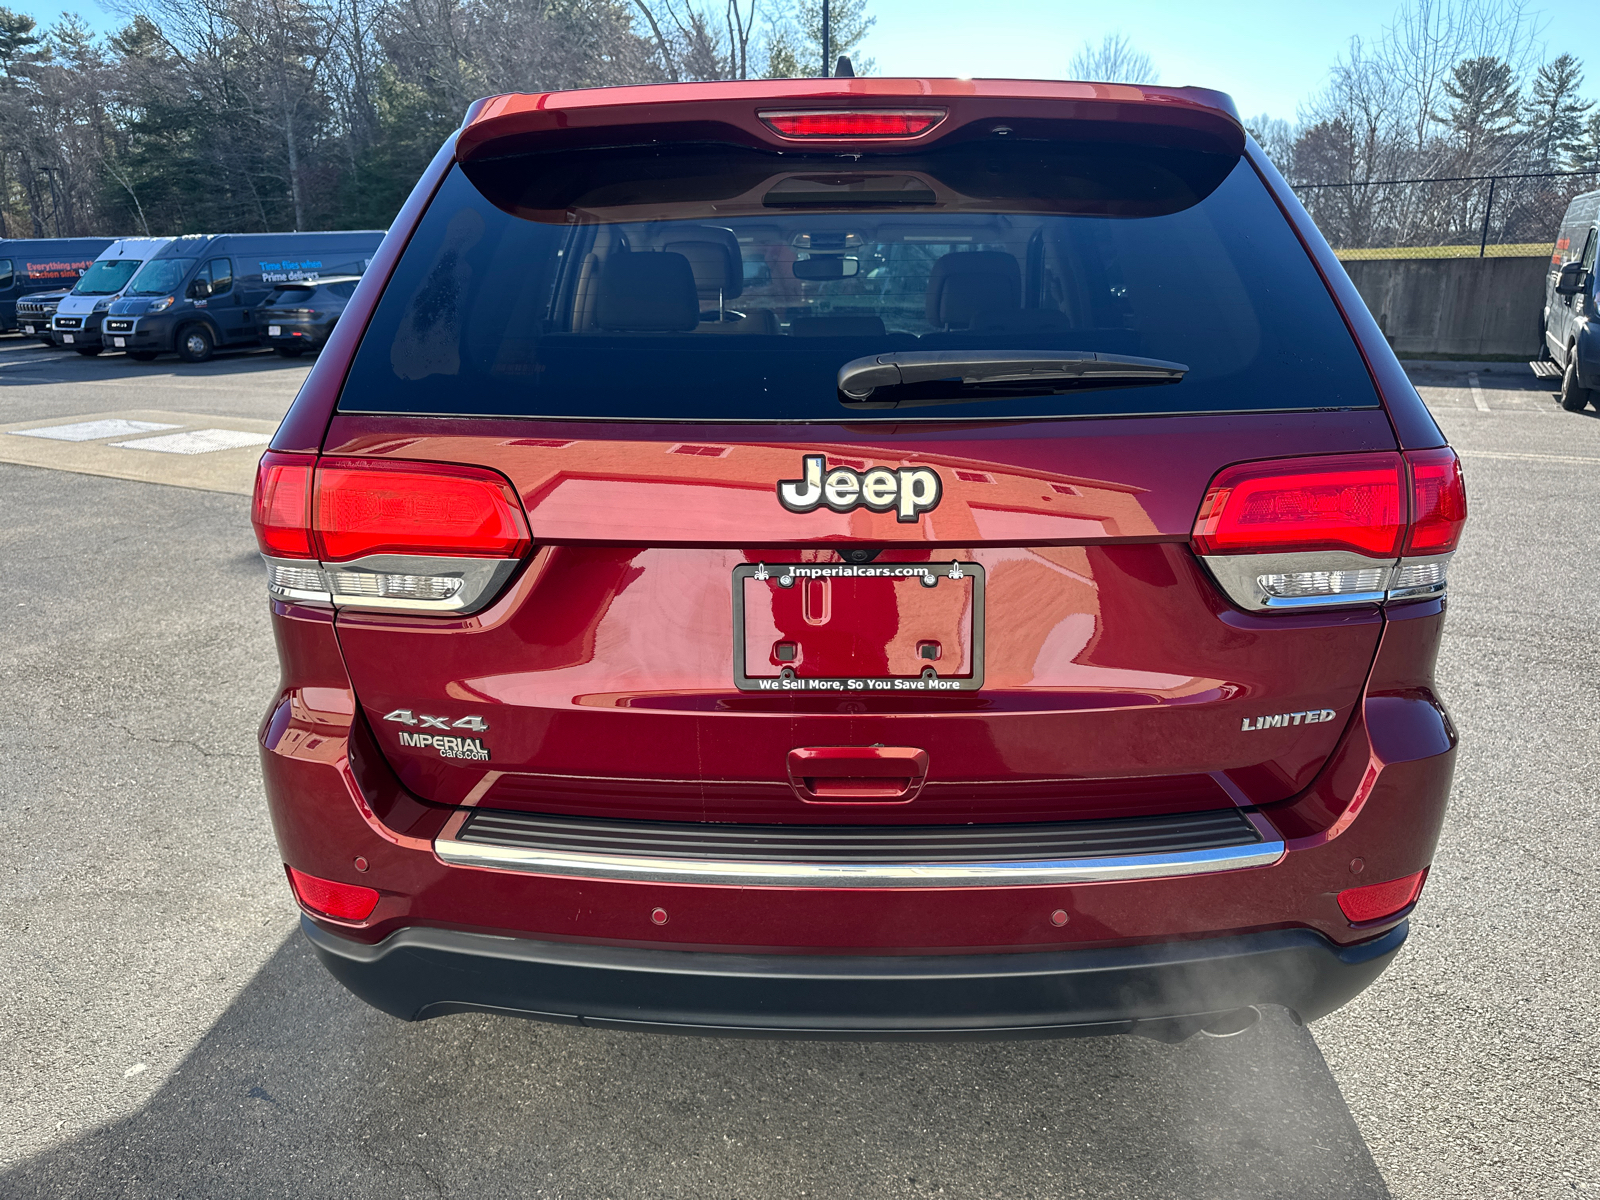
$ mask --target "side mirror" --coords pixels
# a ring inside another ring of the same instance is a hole
[[[1558,295],[1569,296],[1578,294],[1584,290],[1588,283],[1589,273],[1578,260],[1564,265],[1561,269],[1555,290]]]
[[[212,291],[209,278],[200,277],[191,281],[186,291],[186,298],[191,300],[208,298]]]
[[[798,260],[792,264],[793,273],[796,279],[807,281],[821,281],[838,280],[855,276],[859,269],[859,259],[854,257],[832,256],[824,256]]]

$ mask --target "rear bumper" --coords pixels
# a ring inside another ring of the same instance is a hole
[[[1141,946],[983,955],[894,956],[730,954],[547,942],[430,928],[405,928],[374,945],[346,940],[302,917],[302,929],[328,970],[356,995],[389,1014],[411,1021],[463,1011],[487,1011],[567,1023],[708,1035],[914,1039],[978,1037],[1063,1037],[1134,1033],[1172,1041],[1194,1033],[1223,1014],[1255,1004],[1282,1005],[1309,1021],[1337,1009],[1371,983],[1391,961],[1408,935],[1405,922],[1369,941],[1341,947],[1309,929],[1287,930]]]

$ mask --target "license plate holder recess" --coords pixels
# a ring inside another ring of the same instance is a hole
[[[851,564],[845,563],[746,562],[734,568],[732,584],[735,687],[743,691],[789,694],[912,695],[981,689],[984,671],[985,571],[979,563],[958,560],[940,562]]]

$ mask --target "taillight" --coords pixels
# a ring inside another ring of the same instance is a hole
[[[258,473],[254,511],[258,537],[269,572],[269,592],[279,600],[331,604],[342,607],[456,614],[474,611],[492,600],[532,546],[526,517],[514,489],[504,477],[483,467],[354,459],[324,459],[268,452]]]
[[[761,120],[782,136],[794,138],[905,138],[919,136],[934,127],[944,118],[947,110],[940,108],[907,108],[903,109],[845,109],[778,111],[768,110],[757,113]]]
[[[287,867],[288,876],[297,900],[310,911],[344,921],[355,922],[364,921],[374,910],[380,897],[379,891],[369,887],[327,880]]]
[[[1320,550],[1348,550],[1373,557],[1397,556],[1404,519],[1404,475],[1399,453],[1249,462],[1224,469],[1213,481],[1202,504],[1194,529],[1194,543],[1202,554],[1230,554]]]
[[[504,558],[520,557],[529,546],[527,523],[518,500],[505,477],[481,468],[429,464],[417,465],[358,460],[322,459],[316,471],[314,518],[317,539],[323,560],[343,561],[378,553]]]
[[[1263,611],[1314,606],[1367,604],[1442,596],[1448,560],[1456,545],[1466,516],[1465,495],[1456,454],[1447,448],[1425,451],[1333,455],[1249,462],[1224,468],[1213,480],[1203,500],[1192,533],[1192,546],[1232,600],[1242,607]]]
[[[1359,924],[1380,920],[1397,914],[1415,902],[1420,894],[1429,870],[1425,869],[1403,878],[1341,891],[1336,898],[1340,907],[1349,922]]]
[[[312,473],[316,457],[267,451],[259,462],[252,508],[252,520],[261,552],[268,556],[292,558],[314,558],[310,528],[310,502]]]
[[[1404,550],[1407,556],[1442,554],[1455,550],[1467,516],[1467,502],[1459,460],[1454,451],[1447,448],[1409,452],[1405,455],[1412,477],[1412,519]]]

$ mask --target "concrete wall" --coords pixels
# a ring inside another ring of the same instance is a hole
[[[1536,356],[1539,345],[1548,257],[1532,258],[1388,259],[1345,261],[1344,266],[1397,353],[1414,357],[1496,355]]]

